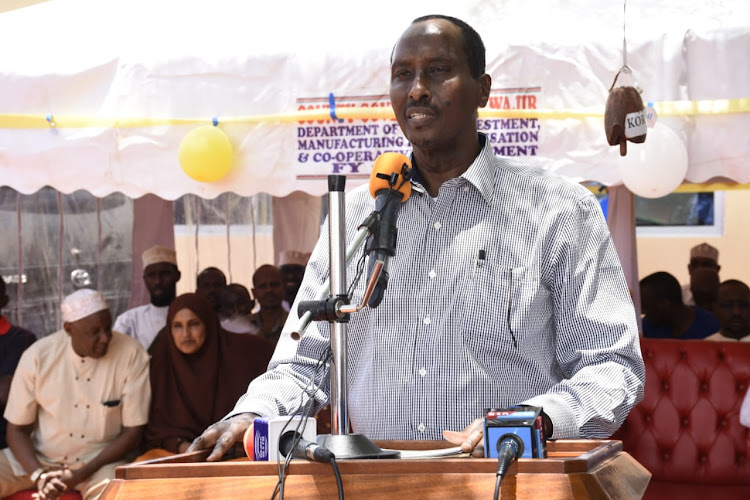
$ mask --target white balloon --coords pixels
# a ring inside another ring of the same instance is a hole
[[[657,123],[654,128],[649,128],[645,143],[639,144],[628,142],[626,157],[621,157],[618,165],[622,180],[629,190],[641,197],[650,198],[659,198],[671,193],[681,184],[685,177],[688,167],[688,157],[686,147],[681,138],[670,128],[665,125]]]

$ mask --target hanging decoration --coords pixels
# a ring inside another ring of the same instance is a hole
[[[232,165],[232,145],[227,136],[218,126],[218,121],[214,118],[214,125],[201,126],[188,132],[181,142],[178,151],[179,162],[183,171],[194,180],[201,182],[213,182],[221,179],[227,175]]]
[[[674,130],[661,123],[657,123],[649,132],[649,140],[643,144],[632,145],[628,155],[620,158],[619,169],[623,183],[636,195],[647,198],[659,198],[671,193],[683,182],[688,169],[688,155],[685,143]]]
[[[625,156],[627,152],[627,141],[642,143],[646,140],[647,128],[643,102],[641,98],[642,89],[634,82],[634,86],[622,86],[615,88],[618,77],[622,74],[632,77],[632,71],[627,64],[627,48],[625,32],[625,19],[623,25],[623,65],[617,73],[610,88],[605,108],[604,122],[606,135],[609,145],[619,145],[621,156]],[[623,12],[625,15],[626,2],[624,2]]]

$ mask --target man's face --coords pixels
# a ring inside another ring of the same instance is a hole
[[[289,264],[280,266],[281,275],[284,287],[285,300],[291,305],[293,302],[298,292],[304,277],[305,267],[301,265],[293,264]]]
[[[714,307],[715,314],[721,326],[722,333],[727,336],[738,339],[750,335],[750,289],[740,284],[731,283],[722,285],[719,289],[717,300]]]
[[[696,304],[705,309],[711,309],[717,297],[720,280],[717,272],[712,268],[703,267],[695,269],[690,276],[690,289]]]
[[[419,149],[448,150],[466,140],[476,142],[476,130],[477,108],[485,105],[489,96],[490,78],[485,74],[476,79],[471,76],[467,55],[463,47],[463,37],[459,28],[448,21],[439,18],[411,25],[397,43],[392,55],[390,97],[397,121],[408,140]]]
[[[211,302],[215,309],[218,307],[219,297],[218,295],[220,290],[226,285],[226,278],[221,271],[209,269],[201,273],[198,278],[196,292],[204,296]]]
[[[666,324],[669,318],[667,304],[666,300],[657,296],[657,294],[648,286],[641,286],[640,290],[641,300],[641,310],[643,314],[649,321],[653,325],[658,327]]]
[[[252,312],[255,303],[248,291],[244,286],[237,284],[230,284],[223,288],[219,292],[219,312],[222,318],[229,318],[237,314],[245,316],[249,316]]]
[[[169,305],[176,296],[176,284],[179,280],[181,275],[176,266],[169,263],[155,263],[148,266],[144,269],[143,279],[150,296],[152,304],[160,307]]]
[[[107,353],[112,334],[111,330],[112,320],[110,311],[105,309],[73,322],[65,322],[63,328],[71,338],[72,346],[77,355],[82,357],[101,358]]]
[[[252,292],[254,297],[257,301],[262,309],[271,309],[280,307],[284,294],[280,270],[268,267],[257,272],[253,279],[254,285]]]
[[[689,273],[692,274],[695,270],[704,268],[714,270],[718,273],[720,268],[716,260],[710,258],[702,257],[693,257],[690,261],[688,267]]]

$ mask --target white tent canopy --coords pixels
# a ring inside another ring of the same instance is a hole
[[[326,191],[325,175],[336,172],[352,174],[348,188],[364,181],[375,155],[387,150],[408,150],[408,145],[388,114],[389,55],[396,39],[414,17],[430,13],[450,14],[469,22],[483,37],[487,50],[487,70],[493,79],[491,108],[481,117],[499,154],[517,154],[574,179],[620,184],[618,149],[607,145],[601,116],[609,87],[623,60],[623,3],[592,1],[546,3],[486,0],[411,2],[389,0],[365,4],[331,0],[317,2],[157,1],[52,0],[0,14],[0,145],[0,184],[29,194],[48,184],[65,193],[84,188],[98,196],[118,191],[135,198],[149,192],[170,200],[191,192],[210,199],[227,190],[246,196],[263,191],[280,197],[298,189],[318,195]],[[642,0],[627,3],[627,62],[647,101],[654,101],[660,119],[684,140],[688,153],[687,182],[702,182],[718,177],[750,183],[750,113],[722,113],[725,102],[711,103],[712,114],[683,114],[672,101],[745,100],[750,96],[750,8],[745,0],[688,0],[665,6]],[[201,124],[210,124],[215,117],[232,142],[234,158],[231,173],[216,183],[192,181],[180,168],[177,151],[184,134]],[[342,121],[299,122],[298,110],[317,106],[327,115],[331,95]],[[526,106],[526,120],[504,115],[507,109]],[[588,118],[573,115],[585,110]]]

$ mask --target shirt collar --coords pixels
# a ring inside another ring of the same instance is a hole
[[[486,135],[482,133],[477,133],[481,147],[480,152],[469,167],[460,177],[475,187],[483,197],[487,203],[491,203],[494,185],[494,173],[495,167],[493,161],[494,156],[492,150],[492,146]],[[423,186],[422,180],[417,168],[415,168],[411,182],[414,189],[423,194],[426,192]],[[415,163],[412,151],[411,156],[412,166]]]
[[[4,335],[8,333],[12,325],[11,324],[4,315],[0,315],[0,335]]]

